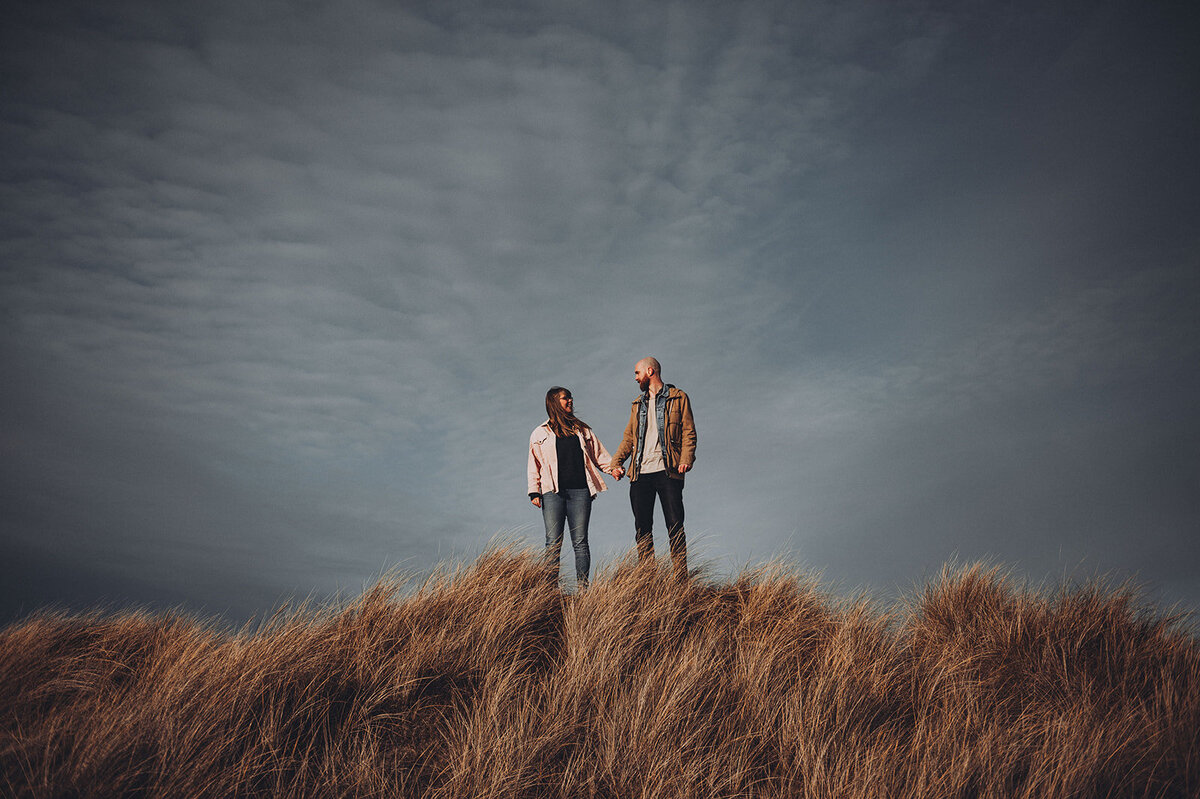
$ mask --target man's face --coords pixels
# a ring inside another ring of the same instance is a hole
[[[642,391],[648,390],[652,371],[640,363],[635,366],[634,378]]]

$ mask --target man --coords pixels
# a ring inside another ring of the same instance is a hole
[[[657,495],[663,513],[676,574],[684,578],[687,574],[682,492],[685,474],[693,467],[697,439],[689,400],[686,393],[662,381],[660,364],[654,357],[646,357],[636,363],[634,376],[643,394],[633,400],[630,417],[621,443],[612,459],[609,472],[619,480],[625,473],[623,462],[632,454],[628,473],[630,477],[630,500],[635,522],[635,536],[640,562],[654,557],[652,528],[654,501]]]

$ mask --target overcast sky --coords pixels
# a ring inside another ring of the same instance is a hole
[[[6,620],[43,605],[172,605],[241,621],[293,596],[357,593],[388,567],[422,571],[445,559],[473,558],[497,535],[540,545],[542,520],[525,495],[526,444],[553,383],[572,389],[578,414],[615,450],[634,394],[633,362],[650,353],[693,402],[700,445],[684,494],[691,554],[721,576],[774,557],[822,573],[839,591],[906,592],[952,560],[1000,563],[1041,584],[1102,572],[1139,579],[1160,602],[1200,610],[1200,59],[1190,4],[1117,2],[693,2],[550,0],[543,2],[46,2],[8,7],[0,47],[0,610]],[[626,483],[611,484],[594,505],[591,540],[598,568],[633,545]]]

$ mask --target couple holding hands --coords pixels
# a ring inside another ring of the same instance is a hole
[[[686,473],[695,461],[696,435],[689,399],[684,392],[662,381],[659,361],[649,356],[635,364],[634,376],[642,393],[633,400],[630,417],[617,452],[611,457],[589,426],[575,416],[571,391],[556,385],[546,393],[547,421],[535,428],[530,437],[528,461],[528,490],[532,504],[541,509],[545,526],[547,562],[557,571],[565,525],[568,526],[574,551],[577,583],[581,589],[587,586],[590,569],[588,530],[592,500],[606,488],[601,471],[619,480],[627,473],[622,464],[629,456],[630,502],[634,517],[635,538],[640,562],[653,559],[653,512],[655,496],[660,500],[676,574],[684,578],[687,574],[682,492]]]

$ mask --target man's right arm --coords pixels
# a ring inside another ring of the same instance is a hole
[[[636,442],[637,407],[634,403],[621,443],[614,454],[610,464],[610,472],[614,472],[621,467],[626,458],[631,454]]]

